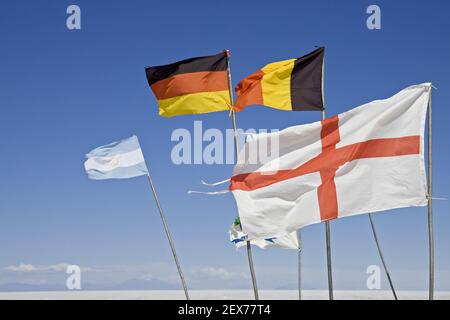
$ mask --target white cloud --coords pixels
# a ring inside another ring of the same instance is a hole
[[[231,271],[221,267],[217,268],[218,267],[202,267],[204,268],[200,268],[197,272],[198,272],[209,277],[224,280],[230,280],[243,279],[247,278],[247,275],[243,273]]]
[[[42,267],[42,271],[60,272],[65,272],[70,264],[62,263],[58,264],[52,265]]]
[[[24,264],[22,263],[16,266],[8,266],[4,268],[6,271],[21,272],[30,272],[37,271],[37,269],[34,265],[30,264]]]
[[[70,264],[66,263],[62,263],[50,265],[37,265],[20,263],[19,265],[13,265],[3,268],[3,270],[13,272],[27,273],[36,272],[47,272],[52,273],[65,272]],[[83,272],[88,272],[95,271],[95,269],[87,267],[83,267],[81,268]]]

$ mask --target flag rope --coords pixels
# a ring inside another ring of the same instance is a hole
[[[205,185],[206,186],[216,186],[224,184],[228,182],[230,182],[230,178],[229,178],[227,179],[226,179],[222,181],[212,183],[208,183],[203,180],[201,180],[201,184]]]
[[[207,192],[192,190],[188,190],[187,193],[190,194],[196,194],[213,195],[220,195],[229,193],[230,191],[226,189],[227,190],[223,190],[212,192]]]

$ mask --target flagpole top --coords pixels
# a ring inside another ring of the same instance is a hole
[[[225,52],[228,58],[230,58],[231,54],[230,50],[228,49],[224,49],[223,52]]]

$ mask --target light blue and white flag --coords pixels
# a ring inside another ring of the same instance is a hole
[[[87,159],[84,164],[88,177],[88,178],[97,180],[110,179],[121,179],[134,177],[148,174],[148,172],[139,142],[137,136],[133,135],[132,137],[123,140],[99,147],[89,152],[86,156]]]

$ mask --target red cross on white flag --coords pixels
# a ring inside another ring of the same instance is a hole
[[[250,138],[241,152],[231,180],[230,188],[236,200],[243,230],[251,240],[274,236],[282,236],[304,226],[342,217],[403,207],[427,205],[424,159],[424,132],[426,113],[431,87],[430,82],[406,88],[390,98],[371,102],[323,121],[288,128],[279,132],[255,135]],[[251,163],[250,152],[274,139],[278,140],[279,152],[278,157],[257,164]]]

